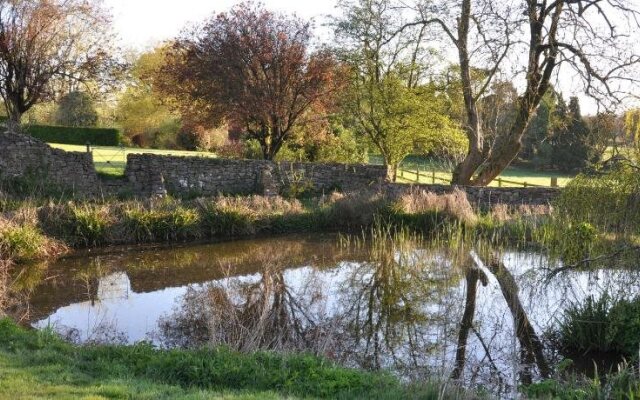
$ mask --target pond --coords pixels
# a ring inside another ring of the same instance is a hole
[[[564,273],[550,278],[550,263],[543,255],[525,251],[503,251],[493,267],[484,264],[473,249],[449,248],[413,238],[377,241],[331,235],[287,236],[220,243],[158,248],[124,248],[102,253],[81,253],[46,267],[33,266],[16,279],[26,294],[23,306],[30,325],[39,328],[50,327],[72,341],[80,343],[134,343],[146,340],[159,347],[190,347],[223,345],[246,352],[261,349],[314,352],[346,366],[370,369],[387,369],[406,380],[455,376],[470,386],[482,386],[497,394],[510,393],[520,380],[539,378],[546,367],[537,357],[542,351],[546,362],[561,359],[547,344],[563,310],[571,304],[605,291],[624,298],[640,291],[638,274],[616,270]],[[514,318],[521,329],[514,331]]]

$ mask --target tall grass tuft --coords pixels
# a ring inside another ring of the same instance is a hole
[[[78,203],[70,202],[62,205],[48,205],[41,208],[38,212],[40,223],[44,230],[47,234],[61,239],[70,245],[76,247],[91,247],[105,244],[108,240],[109,228],[114,224],[113,215],[109,206],[87,203]]]
[[[201,234],[200,227],[200,215],[193,209],[187,208],[183,206],[178,202],[169,200],[163,203],[151,203],[146,206],[140,203],[129,203],[124,206],[122,210],[122,225],[125,235],[137,243],[145,242],[164,241],[173,241],[193,239],[199,238]]]
[[[7,261],[11,261],[19,263],[45,259],[58,256],[67,250],[65,245],[56,240],[51,239],[45,236],[37,227],[30,225],[17,225],[0,218],[0,260]]]
[[[477,216],[467,198],[466,193],[456,187],[451,193],[441,194],[440,195],[422,190],[409,193],[400,197],[396,204],[397,208],[405,213],[410,214],[441,213],[458,220],[466,224],[473,225],[477,220]]]
[[[624,299],[615,301],[606,293],[597,299],[590,295],[583,303],[574,304],[567,309],[560,321],[558,331],[559,341],[564,350],[571,353],[585,354],[594,353],[612,353],[628,357],[637,358],[640,347],[640,298],[630,300]]]
[[[353,231],[357,231],[372,225],[377,217],[387,209],[390,204],[389,200],[379,193],[367,192],[345,195],[337,193],[333,193],[329,198],[325,199],[321,202],[322,210],[322,224],[326,229]]]

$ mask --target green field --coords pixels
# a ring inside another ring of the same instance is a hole
[[[454,165],[435,161],[419,156],[409,156],[403,163],[398,175],[398,181],[405,183],[423,183],[427,184],[438,183],[444,184],[450,182]],[[521,167],[512,166],[506,169],[499,177],[500,181],[495,180],[489,185],[493,187],[524,187],[525,185],[531,187],[540,186],[547,187],[551,186],[551,179],[556,178],[559,187],[563,187],[573,179],[573,175],[564,174],[556,172],[543,172]],[[381,159],[373,155],[370,159],[370,163],[381,164]]]
[[[106,175],[123,175],[126,164],[126,158],[128,154],[153,154],[182,156],[215,157],[215,154],[207,152],[184,151],[178,150],[168,150],[148,149],[117,147],[109,147],[91,146],[95,166],[98,173]],[[49,143],[52,147],[72,152],[86,152],[86,146],[61,144]]]
[[[500,175],[500,181],[495,180],[488,186],[495,187],[525,187],[525,182],[528,187],[542,186],[547,187],[551,186],[551,178],[556,176],[559,187],[564,187],[571,181],[573,177],[557,173],[549,172],[541,172],[515,167],[510,167]],[[399,172],[398,181],[405,183],[416,183],[416,182],[428,184],[437,183],[448,183],[451,179],[451,173],[434,168],[420,166],[419,177],[415,166],[410,167],[405,167]]]
[[[205,157],[216,157],[214,153],[174,150],[142,149],[136,148],[91,146],[96,170],[101,174],[115,176],[123,175],[126,164],[126,155],[131,154],[141,154],[146,153],[150,154]],[[450,166],[431,162],[419,157],[409,157],[403,165],[402,170],[398,177],[398,182],[409,183],[447,183],[451,180]],[[557,177],[559,186],[564,186],[571,180],[572,176],[551,172],[540,172],[517,167],[510,167],[500,176],[501,182],[495,181],[489,186],[516,187],[523,187],[525,183],[529,186],[551,186],[551,177]],[[57,144],[50,143],[52,147],[67,151],[86,152],[86,146]],[[373,156],[369,159],[371,163],[380,164],[380,157]],[[416,173],[419,168],[419,180]]]

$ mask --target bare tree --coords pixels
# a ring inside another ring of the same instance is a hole
[[[22,115],[37,103],[50,99],[55,95],[56,89],[70,83],[83,83],[100,81],[106,78],[113,64],[109,53],[111,37],[108,33],[110,19],[100,6],[99,0],[0,0],[0,95],[3,99],[11,123],[18,125]]]
[[[471,143],[466,157],[456,168],[453,177],[454,184],[487,185],[505,169],[517,155],[522,146],[522,137],[535,110],[560,70],[571,71],[581,80],[585,92],[600,102],[616,103],[624,99],[639,80],[634,74],[640,59],[634,48],[632,35],[640,26],[638,11],[624,0],[522,0],[514,9],[511,2],[483,0],[443,0],[434,2],[420,2],[413,7],[418,16],[415,21],[400,27],[399,31],[416,26],[429,26],[440,32],[455,46],[460,67],[465,113],[464,129]],[[517,101],[516,117],[510,127],[496,137],[490,146],[486,146],[477,104],[486,93],[496,75],[509,66],[525,79],[515,85],[523,89]],[[473,68],[481,68],[487,71],[484,82],[478,86],[470,79]]]

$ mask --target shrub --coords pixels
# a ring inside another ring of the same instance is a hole
[[[637,170],[630,167],[618,166],[607,172],[594,176],[581,175],[574,179],[562,192],[556,203],[559,213],[574,221],[581,222],[587,222],[601,230],[618,233],[640,233],[640,215],[637,211],[640,206],[640,175]]]
[[[572,221],[568,221],[564,218],[558,218],[552,220],[548,223],[541,226],[535,233],[537,242],[547,245],[551,256],[558,257],[566,264],[578,264],[592,256],[594,252],[594,248],[597,244],[598,235],[595,227],[587,222],[576,223]],[[585,262],[584,267],[589,265]]]
[[[122,134],[118,129],[112,128],[100,128],[53,126],[44,125],[30,125],[24,128],[24,131],[30,135],[46,142],[65,144],[82,145],[89,143],[96,146],[119,146],[122,142]]]

